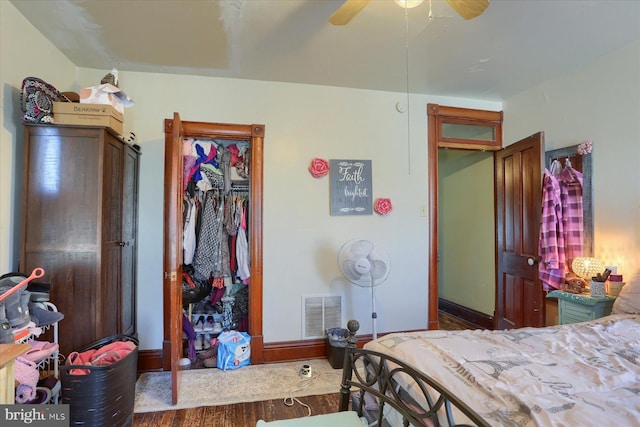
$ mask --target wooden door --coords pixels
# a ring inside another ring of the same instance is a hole
[[[249,323],[248,332],[251,337],[251,364],[260,364],[264,362],[264,343],[262,329],[262,225],[263,159],[264,125],[255,124],[245,125],[182,121],[178,113],[174,113],[173,119],[165,119],[164,246],[164,269],[163,292],[164,320],[163,369],[171,370],[172,388],[172,401],[175,405],[178,399],[179,373],[178,361],[182,356],[183,347],[182,332],[182,265],[183,261],[182,244],[182,209],[183,165],[182,144],[183,138],[198,138],[222,140],[248,141],[250,152],[249,176],[250,190],[249,228],[248,239],[250,259],[249,310]]]
[[[544,166],[544,134],[540,132],[508,146],[495,154],[496,236],[497,279],[495,325],[496,329],[507,329],[528,326],[545,326],[544,297],[541,282],[538,277],[538,239],[541,211],[541,196],[542,174]]]
[[[180,370],[178,361],[182,356],[182,294],[181,290],[182,278],[182,205],[181,201],[183,168],[182,141],[184,137],[183,127],[178,113],[174,113],[171,135],[167,135],[165,142],[165,171],[164,194],[164,245],[163,268],[164,322],[163,363],[166,369],[169,364],[171,372],[172,396],[172,405],[178,402]]]

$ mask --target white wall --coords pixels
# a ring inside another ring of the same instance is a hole
[[[561,148],[580,143],[585,139],[591,139],[594,145],[593,153],[594,241],[594,255],[604,261],[606,265],[617,265],[620,273],[629,278],[640,266],[640,41],[615,52],[609,57],[566,77],[547,82],[511,98],[504,103],[504,122],[505,142],[511,143],[538,131],[545,131],[546,150]]]
[[[163,121],[178,111],[183,120],[266,125],[264,157],[264,225],[263,324],[265,343],[301,339],[301,296],[309,294],[342,294],[347,297],[345,319],[359,318],[362,333],[371,333],[369,291],[344,283],[337,268],[336,255],[341,245],[350,238],[370,238],[389,253],[393,265],[389,279],[377,289],[378,332],[427,327],[427,219],[419,216],[420,206],[427,205],[426,106],[429,102],[462,107],[501,110],[499,103],[441,97],[411,96],[409,114],[395,111],[396,102],[406,102],[406,94],[303,85],[120,71],[121,88],[136,101],[136,106],[125,112],[124,134],[134,131],[142,151],[140,178],[140,209],[138,271],[138,327],[141,349],[160,349],[162,340],[162,208],[164,140]],[[307,169],[313,157],[372,159],[374,197],[390,197],[395,209],[389,216],[335,217],[329,216],[329,183],[327,178],[313,179]],[[76,69],[74,82],[69,78],[75,70],[63,58],[14,69],[0,77],[5,88],[18,87],[25,74],[47,78],[61,90],[75,90],[98,83],[108,70]],[[24,21],[9,2],[0,2],[2,6],[2,64],[18,64],[24,55],[20,50],[26,34],[42,43],[42,37],[28,24],[5,27],[5,21]],[[17,265],[17,253],[10,249],[19,237],[3,234],[0,244],[1,261],[8,271]],[[19,125],[19,115],[4,113],[3,137],[16,143],[23,137],[15,128]],[[0,166],[11,169],[15,175],[16,159],[3,154]],[[5,230],[14,227],[15,219],[3,214],[0,225]],[[15,100],[3,98],[3,105],[13,108]],[[60,57],[55,49],[47,45],[48,55]],[[5,191],[13,191],[15,184],[5,185]],[[50,73],[61,62],[57,75]],[[13,197],[9,212],[17,205]]]
[[[16,270],[19,244],[20,193],[23,131],[20,119],[22,112],[19,105],[21,83],[24,78],[30,76],[38,77],[60,88],[72,86],[75,78],[75,66],[31,25],[9,1],[0,1],[0,162],[0,274]]]
[[[301,297],[308,294],[341,294],[347,297],[346,319],[356,317],[361,321],[363,333],[371,332],[369,291],[344,283],[337,268],[336,255],[341,245],[350,238],[370,238],[389,252],[392,263],[391,276],[377,291],[378,332],[422,328],[427,326],[427,218],[419,216],[419,206],[427,204],[426,107],[427,102],[499,109],[499,105],[474,101],[415,96],[411,101],[411,143],[407,142],[407,114],[396,113],[395,104],[407,97],[402,94],[315,86],[157,74],[120,72],[121,87],[136,101],[136,106],[125,112],[125,133],[134,130],[142,150],[141,179],[138,293],[138,325],[142,348],[160,348],[162,336],[162,195],[164,134],[163,121],[177,111],[183,120],[234,123],[260,123],[266,125],[264,156],[264,244],[263,298],[265,343],[301,339]],[[314,179],[307,170],[313,157],[371,159],[373,172],[373,197],[391,197],[395,209],[389,216],[333,217],[329,215],[329,178]],[[78,81],[88,85],[100,79],[105,71],[78,69]]]

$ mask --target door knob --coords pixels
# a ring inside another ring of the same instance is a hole
[[[536,264],[537,264],[537,260],[532,257],[529,257],[527,260],[528,265],[533,266]]]

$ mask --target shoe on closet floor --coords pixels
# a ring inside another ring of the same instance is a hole
[[[39,380],[37,384],[38,387],[43,387],[48,389],[51,390],[52,395],[54,395],[58,393],[61,387],[61,381],[53,376],[54,375],[50,375],[45,378]]]
[[[216,357],[211,357],[209,358],[208,358],[203,361],[203,365],[208,368],[216,368],[217,366],[217,361]]]
[[[24,402],[27,404],[44,404],[48,403],[51,398],[52,394],[51,395],[51,390],[45,387],[36,387],[36,395],[34,399],[30,401]]]
[[[195,339],[194,346],[196,351],[200,351],[203,350],[203,336],[201,335],[197,335]]]
[[[213,345],[209,348],[209,349],[198,352],[197,357],[202,360],[209,359],[207,358],[215,357],[217,354],[217,347]]]
[[[216,321],[213,325],[212,332],[214,334],[220,334],[223,330],[221,323],[217,322]]]
[[[207,318],[202,331],[209,332],[213,331],[214,327],[214,320],[212,315],[211,315],[207,317]]]
[[[210,334],[206,334],[204,335],[203,346],[203,350],[207,350],[211,348],[211,338],[212,338]]]
[[[196,322],[195,321],[194,330],[196,332],[202,332],[204,329],[205,324],[205,320],[204,316],[199,316]]]
[[[32,347],[25,353],[21,356],[37,364],[43,360],[51,356],[57,351],[59,347],[57,343],[53,343],[45,341],[39,341],[32,340],[25,342]]]

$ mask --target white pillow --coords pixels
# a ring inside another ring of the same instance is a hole
[[[640,271],[638,271],[622,288],[612,307],[612,314],[640,314]]]

